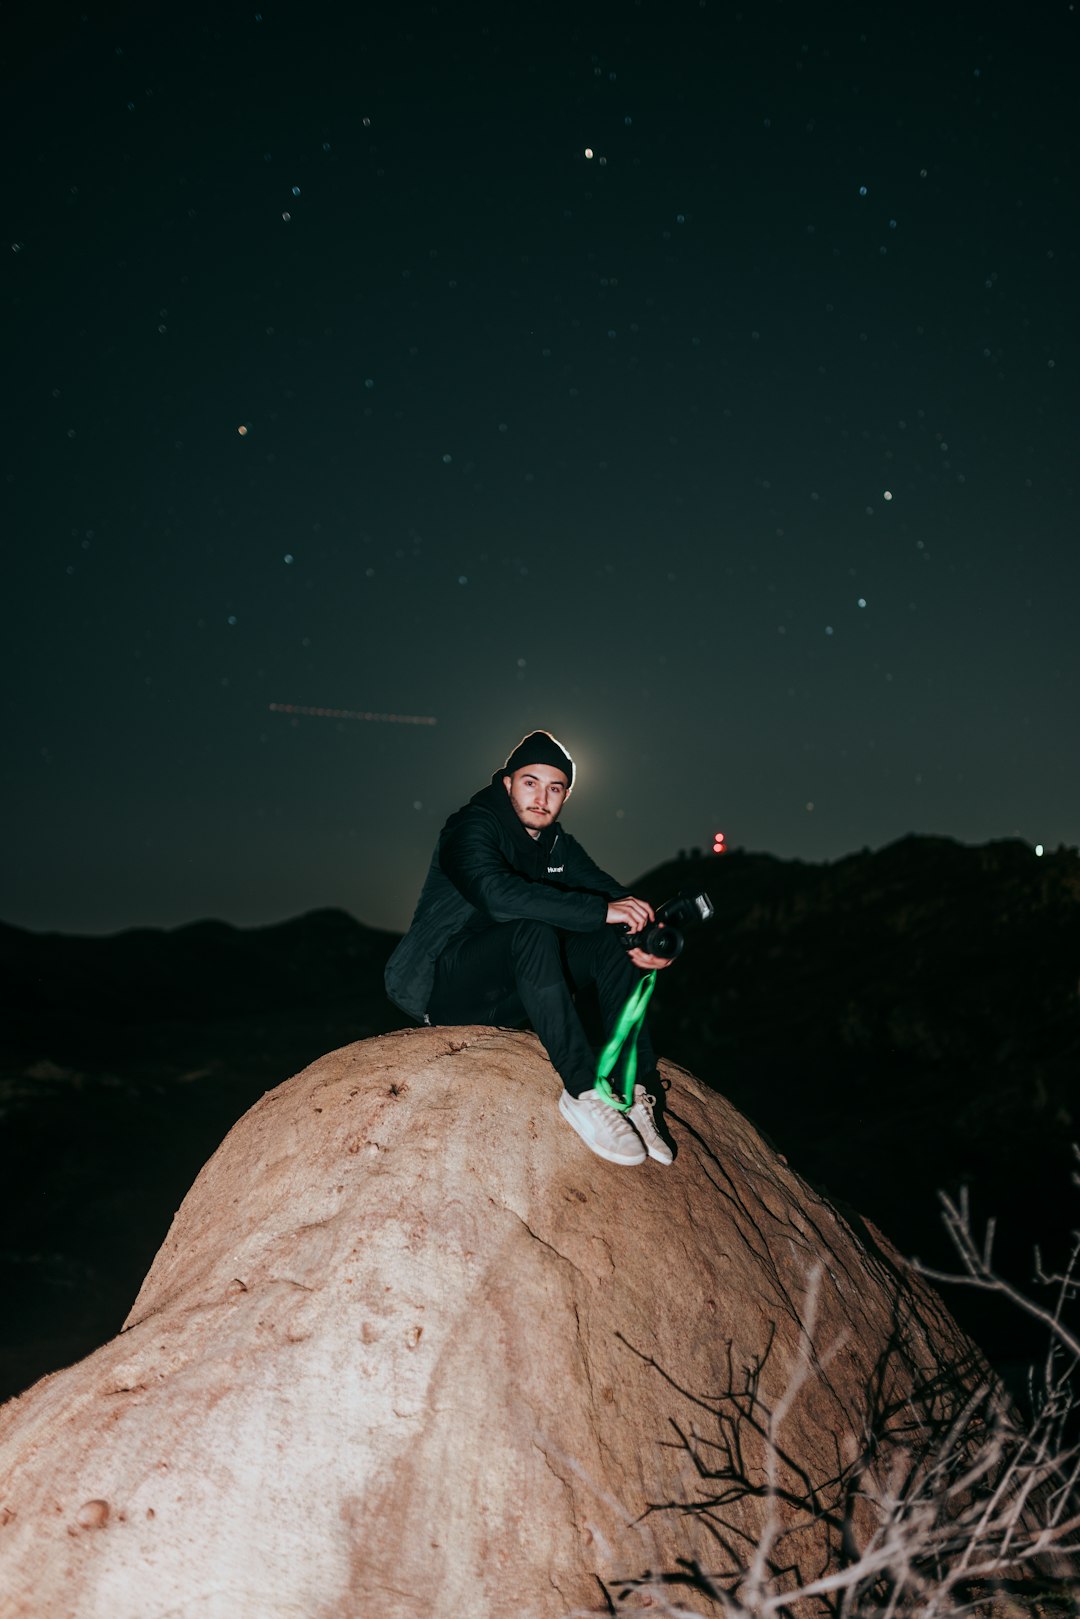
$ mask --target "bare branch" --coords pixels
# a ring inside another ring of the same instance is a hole
[[[678,1444],[692,1462],[701,1488],[697,1499],[653,1505],[645,1515],[674,1510],[700,1517],[730,1561],[722,1575],[685,1562],[678,1571],[613,1582],[613,1613],[629,1615],[644,1603],[666,1619],[704,1619],[695,1609],[673,1601],[675,1583],[696,1590],[723,1619],[801,1619],[816,1612],[830,1619],[961,1619],[969,1613],[988,1614],[992,1596],[1002,1587],[1050,1592],[1080,1616],[1075,1576],[1080,1565],[1080,1458],[1072,1380],[1080,1363],[1080,1341],[1064,1312],[1080,1291],[1080,1233],[1060,1274],[1046,1271],[1037,1255],[1036,1280],[1055,1291],[1049,1306],[1027,1296],[994,1269],[994,1221],[977,1241],[966,1188],[955,1201],[942,1195],[943,1218],[961,1267],[955,1276],[914,1262],[913,1269],[928,1279],[997,1293],[1047,1329],[1048,1345],[1038,1379],[1029,1374],[1029,1414],[1024,1420],[997,1383],[966,1368],[931,1372],[898,1398],[888,1393],[896,1381],[883,1362],[871,1383],[858,1455],[836,1455],[829,1477],[813,1478],[785,1445],[784,1424],[808,1383],[824,1374],[841,1341],[816,1348],[821,1267],[808,1273],[800,1310],[791,1299],[800,1335],[786,1386],[771,1409],[764,1400],[762,1372],[773,1345],[751,1367],[736,1369],[728,1352],[729,1386],[713,1396],[695,1395],[642,1355],[695,1409],[691,1432],[672,1422]],[[822,1546],[819,1570],[801,1570],[784,1547],[793,1544]],[[747,1501],[763,1507],[754,1540],[735,1510]],[[898,1313],[896,1352],[906,1353],[904,1314]],[[765,1464],[749,1464],[764,1445]]]

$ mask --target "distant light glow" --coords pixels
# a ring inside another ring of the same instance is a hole
[[[713,836],[712,854],[717,855],[724,853],[726,849],[725,834],[721,831],[716,831]]]
[[[891,501],[893,497],[891,490],[885,490],[883,493],[883,499],[886,501]]]
[[[362,711],[353,711],[330,708],[271,702],[268,706],[269,711],[311,717],[324,717],[386,723],[395,723],[433,726],[438,723],[436,717]]]
[[[1040,843],[1035,845],[1035,855],[1041,857],[1044,852],[1044,846]]]
[[[584,154],[586,158],[591,160],[594,156],[594,150],[590,147],[586,147],[584,150]]]
[[[248,425],[244,424],[240,424],[237,429],[239,436],[247,436],[249,429]]]

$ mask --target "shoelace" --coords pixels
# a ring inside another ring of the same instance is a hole
[[[633,1136],[634,1132],[625,1114],[617,1109],[613,1110],[605,1098],[594,1090],[585,1094],[581,1099],[593,1112],[602,1117],[613,1130],[616,1136],[622,1135]]]

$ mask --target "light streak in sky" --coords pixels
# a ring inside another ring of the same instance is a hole
[[[438,723],[436,718],[429,716],[409,715],[347,710],[272,702],[268,706],[271,711],[295,715],[376,722],[434,726]]]

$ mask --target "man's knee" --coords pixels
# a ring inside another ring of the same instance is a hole
[[[594,947],[606,959],[623,961],[627,959],[626,947],[622,941],[626,937],[620,928],[604,925],[589,936],[594,942]]]
[[[559,956],[559,938],[556,930],[552,925],[530,919],[521,919],[514,924],[511,939],[511,951],[515,961]]]
[[[632,966],[629,960],[625,946],[622,941],[625,936],[619,929],[606,925],[591,933],[581,936],[584,949],[598,970],[619,971]]]
[[[591,958],[596,979],[617,989],[620,993],[627,994],[637,985],[643,975],[641,970],[630,959],[621,936],[615,928],[607,927],[602,930],[604,936],[597,938],[593,944]]]

